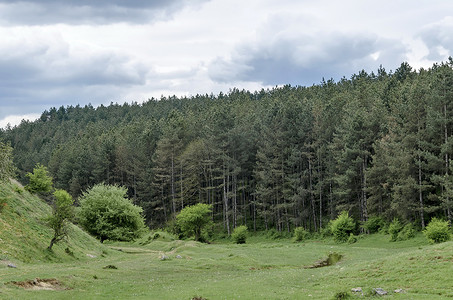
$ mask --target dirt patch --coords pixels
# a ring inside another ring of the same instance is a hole
[[[341,260],[343,256],[341,254],[334,252],[333,252],[329,254],[327,258],[317,261],[313,264],[314,265],[303,267],[307,269],[310,268],[317,268],[329,266],[334,265],[339,261]]]
[[[108,265],[102,268],[105,269],[116,269],[114,270],[119,269],[114,265]]]
[[[15,281],[10,282],[10,283],[22,288],[32,290],[63,290],[68,289],[62,285],[61,282],[56,279],[44,279],[36,278],[32,280],[23,281],[19,282]]]

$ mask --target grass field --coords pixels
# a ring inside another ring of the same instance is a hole
[[[372,288],[383,288],[395,299],[441,299],[453,297],[452,281],[453,261],[453,241],[437,245],[428,245],[423,237],[419,236],[409,241],[390,243],[386,235],[371,235],[352,245],[340,245],[325,241],[310,241],[303,243],[294,243],[289,240],[266,241],[261,238],[251,238],[246,245],[236,245],[231,243],[203,244],[187,241],[153,241],[146,245],[134,244],[109,244],[111,250],[107,255],[69,263],[47,263],[19,264],[17,269],[0,267],[0,299],[191,299],[196,296],[211,299],[333,299],[338,292],[351,292],[351,288],[362,287],[364,297],[371,296]],[[63,286],[61,290],[26,290],[9,282],[31,280],[35,278],[57,278]],[[338,252],[345,257],[334,266],[312,269],[303,268],[326,256],[331,252]],[[395,289],[403,289],[403,293],[394,293]],[[162,255],[166,255],[169,259],[161,260]],[[118,269],[104,268],[110,265]]]
[[[0,299],[191,299],[197,297],[201,299],[335,299],[347,292],[353,298],[371,298],[373,288],[382,288],[389,292],[388,298],[397,299],[440,299],[453,298],[453,241],[431,246],[420,233],[413,239],[401,242],[389,242],[389,235],[376,234],[360,238],[356,244],[337,244],[330,240],[310,240],[303,243],[295,243],[288,239],[267,239],[263,236],[252,236],[247,240],[247,244],[237,245],[226,239],[209,244],[175,240],[163,232],[157,240],[147,236],[134,243],[112,243],[103,245],[75,226],[71,227],[69,240],[55,245],[53,253],[46,250],[53,233],[42,223],[42,218],[50,212],[50,207],[38,198],[29,194],[16,183],[0,186],[0,200],[8,204],[0,212]],[[307,268],[319,260],[325,258],[332,252],[340,253],[344,257],[335,265],[319,268]],[[353,295],[351,288],[363,288],[363,294]],[[18,268],[9,268],[7,264],[13,264]],[[394,293],[398,289],[402,289],[403,293]],[[164,255],[167,259],[161,260]]]

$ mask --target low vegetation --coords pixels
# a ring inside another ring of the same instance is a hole
[[[448,241],[451,239],[451,232],[450,227],[447,221],[440,220],[436,218],[433,218],[426,228],[424,232],[425,236],[428,238],[431,243],[440,243]]]
[[[415,238],[389,243],[389,235],[380,233],[361,236],[353,246],[343,243],[336,243],[334,239],[304,236],[304,243],[293,243],[297,231],[293,237],[275,234],[247,234],[246,244],[238,245],[234,239],[217,239],[215,243],[205,244],[193,241],[183,241],[164,230],[150,232],[133,242],[118,242],[106,241],[103,245],[69,222],[68,238],[54,245],[52,252],[45,249],[54,233],[43,221],[43,217],[52,214],[52,208],[42,200],[26,191],[16,181],[1,185],[0,196],[8,204],[0,214],[0,228],[1,232],[0,287],[1,298],[10,299],[101,299],[114,297],[121,299],[190,299],[197,297],[204,299],[255,299],[259,298],[286,299],[331,299],[336,296],[348,294],[353,298],[357,294],[351,290],[361,287],[364,295],[372,295],[375,288],[381,288],[397,299],[441,299],[453,296],[451,290],[444,284],[450,273],[453,249],[453,241],[431,245],[426,237],[420,233],[415,233]],[[347,214],[342,213],[338,219],[350,229]],[[322,260],[323,268],[312,268]],[[246,232],[245,227],[238,227],[237,232]],[[429,277],[424,276],[427,266],[430,270]],[[8,263],[16,268],[7,267]]]
[[[48,250],[49,243],[55,235],[55,231],[47,225],[47,218],[53,215],[53,210],[47,203],[35,195],[31,194],[27,191],[16,181],[12,181],[8,183],[0,183],[0,200],[5,201],[6,205],[0,213],[0,262],[10,262],[14,264],[34,264],[48,262],[65,262],[86,261],[89,257],[86,255],[101,256],[103,252],[108,252],[109,250],[77,226],[67,222],[65,230],[68,236],[52,247],[52,251]]]
[[[246,226],[242,225],[235,228],[232,234],[232,238],[235,242],[237,244],[245,244],[247,239],[248,233],[248,229]]]
[[[300,242],[306,240],[309,235],[309,232],[302,227],[296,227],[294,230],[294,238],[293,238],[295,242]]]
[[[334,237],[335,241],[340,242],[347,242],[350,237],[354,233],[356,226],[355,220],[351,218],[346,211],[344,211],[340,213],[340,214],[335,220],[331,221],[330,228],[331,231]]]
[[[193,241],[169,240],[154,239],[146,244],[147,236],[132,243],[118,242],[105,244],[115,251],[104,257],[100,256],[89,258],[89,264],[79,262],[22,264],[16,269],[0,267],[0,276],[3,284],[0,289],[2,296],[8,299],[98,299],[114,298],[123,299],[192,299],[196,296],[206,299],[330,299],[341,293],[347,293],[352,297],[371,296],[375,288],[381,288],[395,299],[443,299],[453,296],[452,292],[444,280],[450,275],[453,249],[453,242],[430,245],[422,234],[410,240],[390,243],[388,235],[374,234],[359,239],[353,247],[345,243],[339,244],[329,239],[309,239],[302,243],[295,243],[290,239],[270,240],[261,235],[250,235],[246,244],[239,245],[227,240],[213,244],[205,244]],[[12,282],[32,282],[36,277],[38,283],[46,280],[58,282],[54,290],[36,290],[15,286]],[[342,258],[332,264],[317,268],[311,267],[324,260],[333,253]],[[357,294],[351,290],[361,287],[362,293]],[[430,275],[425,276],[427,267]]]

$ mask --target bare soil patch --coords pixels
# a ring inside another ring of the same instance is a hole
[[[36,278],[32,280],[20,281],[21,282],[14,281],[10,282],[10,283],[22,288],[32,290],[63,290],[68,289],[62,285],[61,282],[56,279],[44,279]]]
[[[314,263],[313,265],[304,267],[305,268],[307,269],[324,267],[334,265],[339,261],[341,260],[343,256],[342,255],[335,252],[333,252],[329,254],[327,258],[320,260]]]

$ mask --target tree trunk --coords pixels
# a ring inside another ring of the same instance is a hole
[[[184,202],[183,185],[183,165],[181,161],[180,163],[180,191],[181,205],[181,209],[185,208],[184,207]]]
[[[322,186],[322,181],[321,166],[321,162],[320,164],[321,159],[320,150],[318,150],[318,169],[319,183],[318,181],[319,189],[319,227],[321,230],[322,226]]]
[[[171,189],[172,205],[172,209],[173,217],[175,217],[176,213],[175,193],[175,184],[174,159],[174,155],[172,152],[171,159]]]
[[[367,188],[367,180],[366,176],[367,162],[367,156],[365,155],[362,162],[362,188],[361,195],[362,193],[361,200],[361,220],[362,222],[366,222],[368,218],[367,205],[367,196],[366,192]],[[361,231],[363,231],[363,228],[361,228]]]
[[[56,241],[56,237],[54,236],[51,241],[49,247],[48,245],[48,249],[49,251],[53,249],[52,248],[54,244]]]
[[[419,194],[419,199],[420,211],[421,225],[423,230],[425,228],[424,213],[423,197],[422,192],[422,177],[421,162],[421,158],[419,153],[418,156],[418,176]]]
[[[311,203],[312,215],[314,227],[314,231],[317,231],[317,224],[316,219],[315,204],[313,186],[312,169],[311,162],[310,158],[308,161],[309,167],[309,181],[310,193]]]
[[[445,144],[449,143],[448,142],[448,138],[447,117],[447,106],[445,102],[444,107],[444,117],[445,121],[444,128],[444,132]],[[447,211],[447,217],[450,224],[451,224],[452,219],[451,208],[449,202],[449,197],[448,193],[446,197]],[[445,177],[448,178],[449,172],[449,158],[448,153],[446,150],[445,157]]]
[[[229,181],[229,177],[226,173],[225,175],[226,171],[224,167],[223,185],[223,189],[224,207],[224,215],[225,227],[226,225],[228,235],[230,235],[230,229],[229,218],[228,213],[229,215],[228,206],[229,206],[228,195],[229,191],[228,190]],[[224,177],[226,176],[227,178]]]

